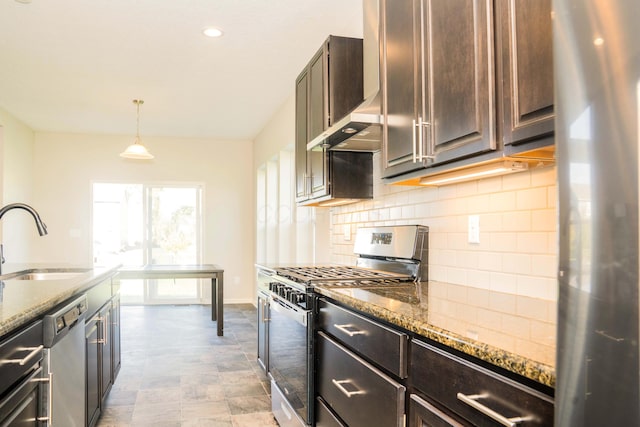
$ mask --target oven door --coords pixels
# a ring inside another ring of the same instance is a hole
[[[272,294],[270,309],[269,342],[269,374],[276,385],[285,403],[279,399],[273,399],[272,404],[274,414],[281,426],[294,426],[310,424],[312,419],[312,377],[313,362],[312,355],[312,312],[292,306],[279,297]],[[276,395],[278,391],[272,391],[272,396]]]

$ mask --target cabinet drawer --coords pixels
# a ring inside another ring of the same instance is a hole
[[[315,427],[346,427],[330,409],[326,405],[322,398],[318,397],[316,400],[316,414]]]
[[[0,343],[0,394],[3,394],[9,387],[27,374],[43,357],[43,330],[42,321],[39,320],[16,334]]]
[[[413,340],[411,346],[410,383],[426,395],[478,426],[495,426],[504,425],[497,421],[498,417],[520,419],[518,426],[553,426],[553,400],[546,395],[479,366],[424,343]],[[493,419],[488,413],[494,414]]]
[[[402,426],[404,421],[404,411],[405,387],[398,383],[321,332],[318,332],[318,393],[348,426],[352,427],[389,426]]]
[[[340,307],[325,300],[320,300],[319,309],[319,328],[324,330],[338,339],[351,349],[356,351],[400,378],[407,378],[407,350],[408,336]]]

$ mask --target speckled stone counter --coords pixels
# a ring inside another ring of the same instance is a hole
[[[464,353],[547,386],[555,387],[555,302],[522,297],[464,286],[437,282],[424,282],[416,284],[405,284],[394,287],[351,288],[332,285],[328,283],[317,286],[317,292],[341,303]]]
[[[51,265],[39,264],[37,265],[14,265],[4,266],[0,282],[0,339],[15,330],[42,316],[59,304],[73,296],[82,293],[116,273],[119,266],[99,268],[85,268],[86,272],[73,277],[51,280],[17,280],[11,277],[15,272],[27,270],[38,270],[62,267],[58,265]],[[82,269],[70,266],[64,266],[63,268],[77,271]]]

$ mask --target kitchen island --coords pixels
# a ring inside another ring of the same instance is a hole
[[[61,303],[76,295],[85,292],[116,273],[119,266],[86,268],[85,267],[65,266],[61,269],[60,265],[38,264],[27,264],[25,265],[5,265],[3,274],[0,278],[0,338],[39,318]],[[48,280],[30,280],[16,279],[17,273],[25,271],[47,271],[55,268],[58,272],[64,270],[77,273],[70,277]]]
[[[533,300],[519,300],[507,294],[482,290],[465,286],[431,281],[427,282],[401,284],[397,286],[359,287],[333,286],[329,283],[316,286],[315,291],[346,306],[409,331],[506,371],[551,388],[555,387],[556,378],[553,363],[555,355],[555,303],[551,301]]]

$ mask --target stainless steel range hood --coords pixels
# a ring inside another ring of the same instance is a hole
[[[379,0],[363,0],[363,75],[364,101],[353,110],[341,119],[334,123],[324,132],[307,144],[307,151],[320,145],[330,150],[353,151],[367,151],[371,152],[380,150],[382,138],[382,127],[380,83],[380,45],[379,41],[380,29]]]

